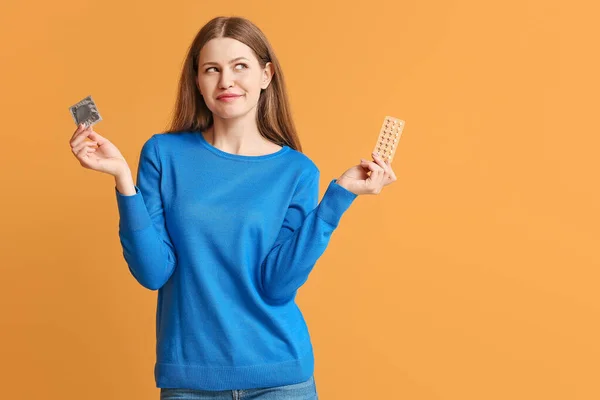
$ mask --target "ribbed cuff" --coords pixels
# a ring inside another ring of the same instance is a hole
[[[358,195],[346,189],[337,183],[337,179],[331,180],[327,189],[319,205],[318,216],[335,227],[337,227],[344,212],[347,210]]]
[[[125,195],[119,192],[115,185],[115,190],[119,214],[120,216],[119,229],[125,231],[135,231],[144,229],[151,225],[152,221],[149,215],[141,193],[138,186],[134,185],[136,193],[133,195]]]

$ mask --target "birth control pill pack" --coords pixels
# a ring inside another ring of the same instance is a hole
[[[384,161],[388,160],[391,162],[395,154],[405,123],[405,121],[391,116],[386,116],[384,120],[375,146],[373,152],[377,152]]]

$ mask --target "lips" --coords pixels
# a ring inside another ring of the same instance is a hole
[[[242,95],[230,94],[222,94],[224,95],[219,95],[217,98],[217,99],[230,98],[240,97]]]

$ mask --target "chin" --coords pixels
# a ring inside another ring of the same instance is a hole
[[[218,109],[211,109],[212,113],[220,118],[225,119],[237,118],[242,117],[246,115],[251,111],[252,111],[253,107],[249,107],[245,106],[243,107],[239,106],[237,107],[232,107],[226,106],[224,107],[218,107]]]
[[[250,110],[229,110],[227,111],[219,110],[216,112],[213,111],[213,115],[218,117],[222,119],[232,119],[241,117],[245,116],[248,112]]]

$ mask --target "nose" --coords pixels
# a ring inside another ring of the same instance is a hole
[[[221,74],[219,81],[219,85],[221,89],[226,89],[234,85],[234,81],[233,77],[225,68]]]

